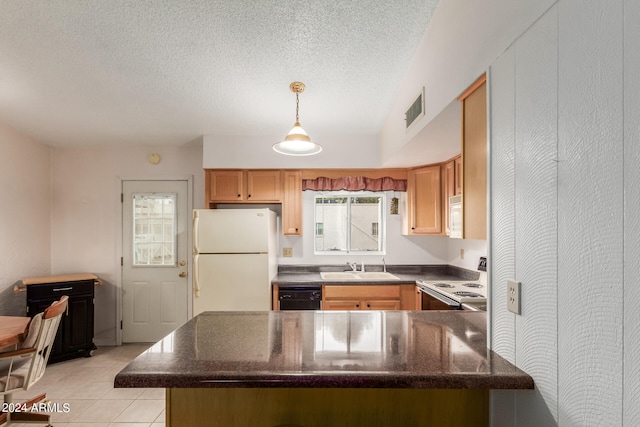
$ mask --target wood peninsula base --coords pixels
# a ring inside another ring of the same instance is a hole
[[[275,427],[280,426],[321,427],[362,426],[401,426],[480,427],[489,426],[489,390],[477,389],[430,389],[310,388],[168,388],[166,392],[166,427],[186,426],[199,427],[231,426],[235,425]]]

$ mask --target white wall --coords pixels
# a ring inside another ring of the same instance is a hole
[[[51,200],[50,177],[50,151],[48,147],[32,140],[0,123],[0,314],[9,315],[25,315],[26,298],[24,293],[13,295],[13,284],[24,277],[50,274],[50,218]]]
[[[452,265],[474,271],[477,269],[480,257],[487,257],[487,240],[455,239],[447,239],[447,255],[445,261],[446,264]]]
[[[640,238],[640,222],[638,215],[640,208],[640,174],[638,170],[640,163],[640,148],[638,144],[640,140],[640,98],[629,94],[640,94],[640,80],[636,71],[640,69],[640,50],[637,45],[640,38],[640,1],[623,0],[624,16],[623,50],[624,54],[623,107],[623,153],[624,157],[622,165],[617,163],[616,167],[622,166],[624,187],[623,246],[623,298],[624,306],[611,309],[617,322],[617,334],[621,323],[624,330],[622,338],[624,351],[622,364],[624,369],[621,373],[623,384],[623,425],[628,427],[640,424],[640,316],[636,308],[640,303],[640,289],[635,278],[640,277]],[[620,283],[613,287],[619,292]]]
[[[637,98],[640,82],[636,72],[640,63],[637,41],[640,37],[640,6],[633,0],[592,1],[560,0],[492,64],[490,72],[491,170],[491,325],[493,348],[533,376],[536,383],[535,392],[493,393],[494,425],[517,426],[583,426],[587,425],[640,426],[640,375],[638,367],[640,344],[640,315],[636,309],[640,299],[635,277],[639,274],[638,213],[640,206],[640,182],[638,137],[640,133],[640,105]],[[518,316],[505,311],[505,279],[514,277],[522,283],[522,313]]]
[[[53,196],[51,211],[51,269],[53,274],[76,272],[91,272],[103,279],[104,285],[96,288],[95,320],[95,340],[97,344],[112,345],[116,344],[116,300],[121,282],[121,272],[119,260],[121,255],[121,206],[120,199],[122,179],[172,179],[193,177],[194,208],[204,208],[204,173],[202,169],[202,147],[198,142],[180,147],[60,147],[52,150],[52,174],[51,181]],[[148,155],[153,152],[161,154],[161,162],[156,165],[149,163]]]
[[[381,156],[383,160],[391,159],[409,143],[413,138],[484,72],[491,63],[529,26],[557,0],[441,0],[435,12],[411,66],[398,90],[397,95],[388,115],[381,133]],[[405,132],[404,114],[423,86],[425,90],[425,115]]]
[[[537,389],[535,393],[517,393],[509,397],[518,409],[518,420],[525,425],[553,425],[557,416],[557,331],[558,313],[556,301],[557,287],[557,130],[552,124],[557,116],[557,12],[553,9],[545,15],[511,48],[492,66],[490,76],[493,167],[493,190],[491,199],[494,204],[492,225],[493,293],[492,306],[493,348],[534,377]],[[515,316],[506,310],[506,282],[510,278],[516,278],[523,283],[523,316]],[[498,409],[505,403],[496,398],[496,415],[504,416],[505,412]]]

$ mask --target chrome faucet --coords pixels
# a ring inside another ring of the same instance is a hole
[[[383,264],[383,272],[386,272],[386,266],[385,259],[383,256],[382,260]]]
[[[353,272],[357,271],[357,265],[358,264],[354,263],[347,262],[347,264],[351,267]]]

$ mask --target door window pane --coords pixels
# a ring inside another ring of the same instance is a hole
[[[177,228],[176,207],[177,194],[173,193],[168,194],[148,193],[135,193],[133,197],[133,266],[176,266],[176,247],[177,243],[176,232]]]

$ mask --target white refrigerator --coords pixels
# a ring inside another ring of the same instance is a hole
[[[276,213],[268,209],[200,209],[193,212],[194,253],[193,266],[194,275],[193,282],[193,316],[205,311],[258,311],[271,309],[271,281],[277,272],[277,230]]]

